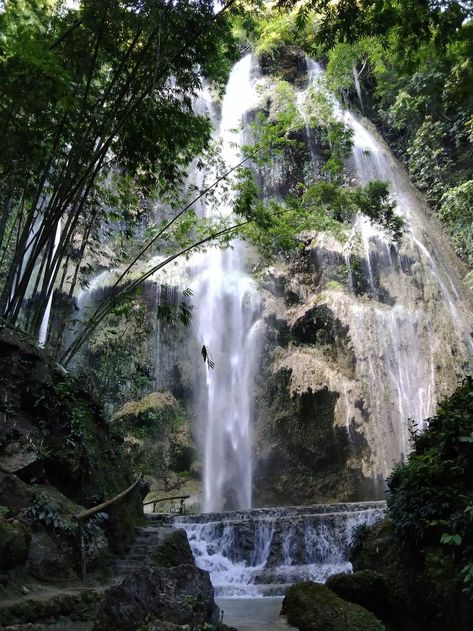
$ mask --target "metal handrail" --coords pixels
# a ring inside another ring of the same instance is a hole
[[[176,500],[180,500],[179,514],[182,514],[185,500],[191,497],[190,495],[182,495],[180,496],[175,496],[150,500],[143,503],[143,506],[153,505],[153,512],[155,512],[156,504],[162,502]]]

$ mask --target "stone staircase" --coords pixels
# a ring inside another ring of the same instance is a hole
[[[113,563],[112,568],[114,576],[113,582],[118,583],[130,572],[140,568],[155,565],[152,560],[160,551],[171,536],[177,530],[170,524],[163,523],[154,519],[154,514],[146,516],[147,525],[136,529],[136,536],[131,546],[128,551]]]

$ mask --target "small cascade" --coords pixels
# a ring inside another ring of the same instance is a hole
[[[311,580],[322,582],[335,573],[352,571],[347,554],[355,531],[359,526],[372,524],[384,515],[385,502],[362,502],[341,504],[259,509],[225,513],[213,513],[175,518],[174,525],[185,529],[198,566],[209,571],[218,597],[255,597],[283,595],[288,586],[296,581]]]

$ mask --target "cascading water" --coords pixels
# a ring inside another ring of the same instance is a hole
[[[471,318],[460,295],[462,290],[446,245],[437,236],[439,229],[426,214],[425,204],[385,144],[370,128],[341,106],[331,97],[335,114],[353,130],[353,144],[351,167],[357,183],[364,184],[374,180],[387,181],[397,205],[397,211],[406,221],[405,233],[400,246],[391,243],[383,232],[362,216],[356,219],[350,241],[352,248],[343,253],[349,268],[350,296],[338,291],[331,292],[329,302],[337,316],[347,323],[357,362],[356,379],[362,390],[370,423],[365,430],[372,454],[374,474],[385,478],[393,467],[409,450],[408,418],[412,418],[421,426],[424,419],[433,413],[439,396],[446,390],[438,371],[450,361],[448,371],[460,378],[462,368],[473,362],[472,325]],[[351,271],[352,250],[362,262],[364,288],[357,293]],[[310,83],[317,89],[324,90],[322,66],[307,59]],[[346,396],[347,418],[356,417],[356,401]],[[332,253],[318,251],[316,255],[321,269],[328,263],[327,257]]]
[[[177,518],[174,524],[186,530],[198,566],[210,572],[212,582],[218,596],[272,596],[283,595],[288,585],[301,580],[314,580],[323,583],[330,575],[340,572],[352,571],[348,558],[348,551],[355,529],[361,525],[370,525],[384,514],[384,502],[359,503],[261,509],[245,512],[215,513]]]
[[[203,429],[204,475],[204,491],[203,510],[207,512],[233,508],[250,508],[252,489],[251,422],[252,406],[251,387],[258,354],[258,341],[261,324],[259,320],[259,301],[254,282],[244,271],[245,249],[242,243],[235,241],[227,250],[215,248],[193,258],[195,322],[198,330],[215,364],[215,369],[208,368],[203,390],[199,395],[198,407]],[[255,102],[255,91],[251,73],[252,57],[248,55],[235,65],[230,75],[222,105],[219,137],[222,142],[223,159],[230,168],[241,160],[234,131],[241,123],[242,116]],[[231,212],[230,202],[219,209],[221,213],[228,216]]]
[[[46,343],[47,339],[50,318],[53,298],[53,292],[49,283],[48,291],[51,291],[41,323],[38,339],[39,346],[44,347]],[[54,240],[52,255],[53,261],[60,243],[62,227],[62,222],[60,218],[57,223]],[[59,264],[59,260],[56,265],[56,269]]]

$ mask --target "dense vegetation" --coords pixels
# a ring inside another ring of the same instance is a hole
[[[266,19],[255,21],[249,38],[255,42],[256,50],[277,60],[284,46],[298,44],[313,58],[325,60],[329,85],[335,92],[375,121],[393,148],[403,160],[414,183],[424,192],[450,233],[455,249],[471,268],[473,264],[472,204],[473,124],[473,3],[468,1],[459,2],[454,0],[417,2],[408,0],[371,0],[330,3],[325,0],[311,0],[301,3],[281,0],[282,12],[266,14]]]
[[[228,5],[215,15],[212,2],[116,2],[83,0],[72,9],[63,6],[63,2],[8,0],[0,14],[0,74],[2,87],[0,112],[2,155],[0,159],[0,197],[1,307],[3,318],[40,338],[41,325],[55,288],[71,297],[76,287],[81,267],[98,248],[108,226],[126,235],[140,226],[140,220],[158,200],[175,208],[180,201],[183,179],[188,162],[208,145],[212,127],[208,118],[194,113],[191,101],[205,77],[220,90],[237,52],[226,15]]]
[[[51,306],[56,314],[54,335],[49,337],[49,346],[66,365],[102,321],[156,271],[198,245],[220,237],[224,240],[235,227],[226,222],[197,219],[193,203],[204,196],[208,204],[220,202],[230,189],[222,184],[237,166],[223,163],[217,146],[211,146],[211,123],[207,114],[199,114],[192,104],[204,80],[218,95],[248,32],[262,27],[259,3],[239,5],[232,0],[215,14],[212,2],[180,3],[84,1],[74,4],[42,0],[8,0],[0,14],[1,44],[0,54],[2,155],[0,161],[0,302],[2,318],[46,344]],[[236,180],[236,223],[252,226],[242,232],[268,253],[297,246],[296,234],[305,229],[336,229],[357,212],[365,212],[398,235],[401,226],[393,214],[385,186],[373,186],[352,191],[343,188],[343,162],[350,148],[349,132],[328,113],[328,102],[307,107],[312,126],[317,127],[326,154],[321,186],[303,187],[288,197],[285,204],[260,203],[251,171],[239,169]],[[259,164],[270,159],[274,149],[298,143],[290,136],[299,133],[303,122],[295,114],[290,85],[281,83],[277,89],[278,112],[257,125],[256,142],[242,162],[252,159]],[[100,245],[104,240],[113,247],[106,266],[119,266],[116,287],[66,343],[66,321],[78,293],[102,254]],[[191,160],[199,155],[198,169],[206,168],[208,179],[202,189],[184,184]],[[158,252],[164,256],[150,269],[136,271],[138,261]],[[188,323],[191,313],[184,299],[177,318]]]
[[[395,618],[409,617],[426,629],[469,629],[473,619],[472,595],[473,577],[472,553],[473,547],[473,380],[469,377],[457,391],[440,405],[437,414],[428,420],[428,428],[420,434],[413,426],[412,439],[413,449],[406,462],[395,469],[389,480],[388,507],[387,519],[371,528],[362,528],[353,552],[353,561],[355,569],[375,569],[383,575],[388,586],[390,607]],[[383,556],[379,556],[379,546],[383,546]]]
[[[395,469],[389,481],[388,513],[397,535],[417,555],[430,546],[438,547],[443,553],[447,565],[451,563],[458,569],[454,574],[455,589],[473,595],[473,427],[473,381],[470,377],[451,397],[443,402],[435,416],[429,419],[427,431],[413,434],[413,449],[406,464]]]

